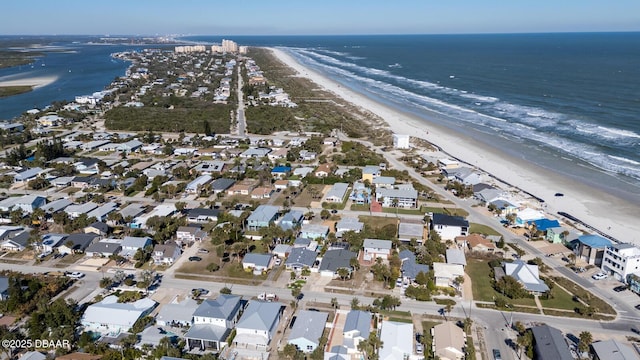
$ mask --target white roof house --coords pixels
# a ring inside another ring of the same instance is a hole
[[[212,181],[212,177],[209,175],[202,175],[192,181],[186,186],[185,191],[189,193],[196,193],[199,189],[202,185],[203,186]]]
[[[434,275],[436,283],[436,286],[444,287],[448,287],[452,285],[453,281],[459,276],[464,276],[464,267],[459,264],[451,264],[435,262],[433,264]]]
[[[108,296],[99,302],[88,306],[81,320],[81,324],[85,327],[85,331],[90,331],[104,335],[115,336],[123,332],[127,332],[139,318],[145,316],[153,310],[158,303],[148,298],[144,298],[132,303],[118,303],[118,298],[115,296]]]
[[[335,183],[332,187],[327,193],[324,199],[325,201],[329,202],[333,202],[337,203],[342,202],[347,192],[349,184],[345,183]]]
[[[146,224],[147,220],[155,216],[164,217],[169,216],[176,212],[177,210],[174,204],[162,204],[157,206],[149,213],[140,216],[133,220],[133,222],[129,225],[133,228],[146,228]]]
[[[382,346],[379,350],[379,360],[387,360],[408,359],[413,353],[413,323],[402,323],[391,321],[383,321],[381,326],[380,339],[382,342]]]

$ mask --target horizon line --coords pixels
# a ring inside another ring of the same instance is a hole
[[[597,31],[541,31],[537,32],[533,31],[513,32],[488,32],[440,33],[355,33],[333,34],[207,34],[203,33],[195,34],[188,33],[182,34],[88,34],[0,34],[0,37],[5,36],[18,37],[23,36],[27,37],[40,36],[83,36],[106,37],[175,37],[196,36],[241,37],[245,36],[258,37],[289,36],[419,36],[444,36],[471,35],[514,35],[559,34],[595,34],[618,33],[640,33],[640,30],[605,30]]]

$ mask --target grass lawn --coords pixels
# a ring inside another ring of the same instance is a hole
[[[324,185],[318,184],[308,184],[304,189],[295,199],[295,206],[300,207],[309,207],[312,201],[320,201],[323,199],[323,195]],[[314,199],[312,198],[310,190],[312,188],[317,189],[318,193],[318,197]],[[281,197],[284,199],[284,196]]]
[[[495,290],[491,284],[490,269],[486,260],[468,259],[467,265],[464,271],[470,276],[472,283],[472,289],[474,300],[481,301],[487,301],[492,302],[497,297],[502,295]],[[533,298],[521,298],[519,299],[508,299],[508,302],[515,305],[535,306],[535,302]]]
[[[443,208],[435,207],[423,207],[421,210],[425,211],[423,212],[441,213],[454,216],[459,216],[466,217],[470,214],[469,213],[463,209],[458,208],[454,208],[442,207]]]
[[[574,301],[572,296],[564,290],[555,285],[551,291],[553,298],[546,300],[540,299],[543,308],[564,309],[569,310],[573,310],[579,303]]]
[[[398,219],[394,217],[385,217],[365,215],[361,215],[357,217],[362,222],[368,227],[372,229],[380,229],[388,225],[393,225],[397,226],[398,222]]]
[[[390,208],[386,207],[381,210],[385,213],[397,214],[402,215],[423,215],[424,211],[421,209],[412,209],[394,208]]]
[[[596,308],[599,313],[616,315],[616,312],[611,305],[600,298],[594,295],[575,283],[568,279],[561,277],[553,277],[552,279],[561,286],[576,295],[582,300],[586,303]],[[578,303],[574,302],[574,306],[572,308],[578,305]]]
[[[500,236],[500,233],[499,233],[493,228],[489,226],[481,224],[474,223],[470,223],[470,228],[469,232],[472,233],[477,233],[487,235],[493,235]]]
[[[370,205],[368,204],[352,204],[350,208],[351,211],[364,211],[368,212],[370,209]]]

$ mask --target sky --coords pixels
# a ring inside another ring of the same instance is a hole
[[[53,0],[14,0],[2,2],[0,16],[0,35],[53,35],[74,34],[97,35],[299,35],[374,34],[440,34],[562,32],[640,31],[640,1],[636,0],[439,0],[269,0],[111,0],[107,1]]]

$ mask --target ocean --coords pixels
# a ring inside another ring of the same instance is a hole
[[[330,77],[341,84],[383,103],[425,119],[427,131],[429,122],[433,122],[496,148],[522,160],[565,175],[576,181],[597,187],[617,196],[640,203],[640,57],[640,33],[562,33],[556,34],[429,35],[351,36],[232,37],[241,45],[280,47],[307,66]],[[221,37],[187,37],[191,41],[218,42]]]
[[[523,160],[565,175],[576,181],[597,187],[617,196],[640,203],[640,55],[640,33],[563,33],[557,34],[429,35],[314,36],[227,36],[241,45],[279,47],[294,56],[300,62],[352,89],[383,103],[424,119],[426,131],[431,121]],[[43,59],[47,67],[20,71],[46,71],[55,66],[60,80],[27,94],[0,100],[0,119],[7,119],[35,106],[41,107],[51,102],[101,90],[115,77],[123,74],[128,64],[111,59],[109,53],[125,50],[125,46],[100,46],[67,42],[56,44],[70,49],[66,52],[50,52]],[[208,43],[220,43],[222,36],[190,36],[183,40]],[[13,68],[0,70],[0,78],[20,72]],[[89,63],[82,71],[78,64]]]

